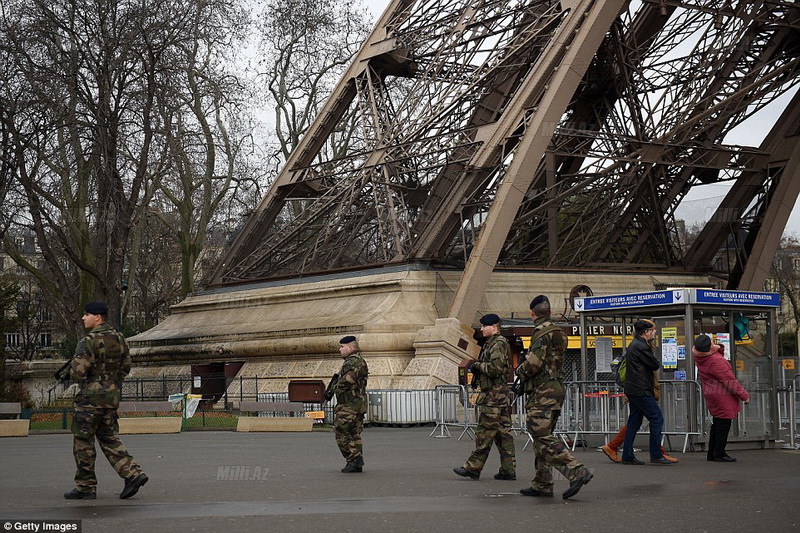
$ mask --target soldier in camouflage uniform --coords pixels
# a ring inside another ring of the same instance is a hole
[[[355,336],[345,336],[340,341],[340,353],[344,360],[343,364],[336,380],[332,387],[332,393],[336,396],[337,404],[335,408],[335,438],[340,451],[347,462],[341,471],[345,473],[353,473],[362,472],[364,463],[363,456],[363,444],[361,435],[363,428],[363,422],[367,407],[366,390],[368,375],[367,363],[359,352],[359,346]]]
[[[470,365],[469,369],[473,374],[473,383],[476,379],[481,392],[475,402],[479,409],[479,418],[475,433],[475,450],[462,467],[453,468],[456,474],[478,480],[487,459],[493,443],[497,445],[501,461],[500,470],[493,478],[501,480],[516,480],[515,448],[511,427],[511,393],[507,383],[510,366],[510,344],[500,333],[500,318],[495,314],[487,314],[480,318],[482,335],[487,339],[482,349],[478,360]]]
[[[131,361],[126,341],[122,335],[105,322],[108,308],[104,302],[90,302],[85,307],[85,312],[82,318],[85,327],[91,331],[80,340],[69,368],[70,378],[82,386],[74,401],[75,406],[71,430],[74,435],[73,453],[77,467],[75,478],[76,488],[64,494],[66,499],[95,499],[97,480],[95,473],[96,452],[94,442],[96,437],[102,451],[119,476],[126,480],[120,498],[126,499],[132,496],[149,480],[118,437],[118,420],[117,409],[120,401],[122,380],[130,371]]]
[[[534,330],[526,357],[515,373],[523,382],[526,396],[527,429],[533,440],[535,455],[535,475],[529,488],[523,488],[520,493],[527,496],[553,497],[552,467],[556,468],[570,483],[569,488],[561,495],[564,500],[576,495],[581,488],[593,478],[589,470],[574,458],[563,443],[552,434],[560,414],[565,395],[562,370],[566,345],[566,337],[561,329],[550,321],[550,302],[546,296],[540,295],[533,299],[530,305],[531,315],[534,320]]]

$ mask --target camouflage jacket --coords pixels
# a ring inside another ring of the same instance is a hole
[[[75,398],[75,405],[79,407],[108,408],[117,408],[121,397],[121,382],[130,373],[131,363],[128,346],[123,335],[104,322],[93,329],[78,342],[75,354],[70,364],[70,378],[80,383],[82,388]]]
[[[529,349],[525,359],[516,370],[516,375],[523,379],[525,383],[524,391],[528,396],[528,404],[531,405],[545,398],[550,398],[558,401],[559,407],[564,395],[563,377],[564,353],[566,349],[567,340],[562,330],[554,325],[549,317],[541,317],[534,322],[534,331],[532,335]]]
[[[480,357],[474,365],[474,373],[477,380],[480,393],[475,401],[475,405],[483,405],[496,407],[510,405],[511,395],[508,385],[508,374],[510,366],[510,346],[506,338],[499,334],[495,334],[488,338],[481,351]]]
[[[366,389],[368,377],[368,368],[366,362],[360,353],[356,352],[348,356],[344,361],[339,374],[339,378],[334,388],[334,392],[337,400],[337,408],[343,408],[358,413],[366,413]]]

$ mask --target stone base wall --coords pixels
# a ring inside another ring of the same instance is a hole
[[[479,350],[472,336],[480,315],[491,312],[506,318],[529,318],[529,302],[536,294],[546,294],[551,300],[554,316],[578,319],[569,306],[569,291],[577,285],[588,285],[595,295],[651,291],[655,281],[673,286],[714,286],[708,277],[691,274],[582,272],[494,272],[486,288],[471,325],[445,317],[461,272],[424,269],[414,265],[345,276],[330,276],[302,281],[264,283],[235,290],[215,290],[194,295],[172,308],[172,314],[155,328],[129,339],[136,367],[131,378],[188,375],[191,364],[219,362],[245,362],[236,377],[259,377],[256,393],[286,392],[291,379],[329,379],[341,366],[337,341],[344,335],[356,335],[370,369],[369,389],[430,389],[437,385],[457,383],[457,365],[466,357],[476,358]],[[228,388],[229,395],[238,396],[240,385],[235,378]]]

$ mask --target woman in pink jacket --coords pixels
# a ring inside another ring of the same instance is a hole
[[[694,360],[699,372],[703,393],[707,407],[713,419],[709,434],[707,460],[717,462],[736,462],[735,458],[730,457],[725,451],[728,435],[732,422],[740,411],[740,402],[749,403],[749,394],[735,377],[730,363],[723,356],[723,346],[712,344],[711,340],[708,335],[702,334],[695,339],[693,351]]]

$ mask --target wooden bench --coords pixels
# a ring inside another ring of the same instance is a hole
[[[180,433],[182,426],[182,415],[174,409],[173,403],[166,401],[131,401],[120,402],[117,413],[146,413],[173,412],[178,416],[159,416],[125,417],[119,417],[119,434],[145,434]]]
[[[303,416],[305,411],[302,403],[298,402],[241,402],[239,406],[240,414],[238,419],[236,431],[241,432],[255,432],[259,431],[280,432],[299,432],[312,431],[314,419]],[[254,416],[241,416],[248,412],[252,413],[265,412],[273,413],[277,415],[268,417]],[[293,416],[277,416],[279,414],[290,414]]]
[[[0,415],[13,415],[14,419],[0,419],[0,437],[23,437],[29,435],[30,420],[26,419],[20,419],[21,409],[21,404],[18,402],[4,402],[0,404]]]

